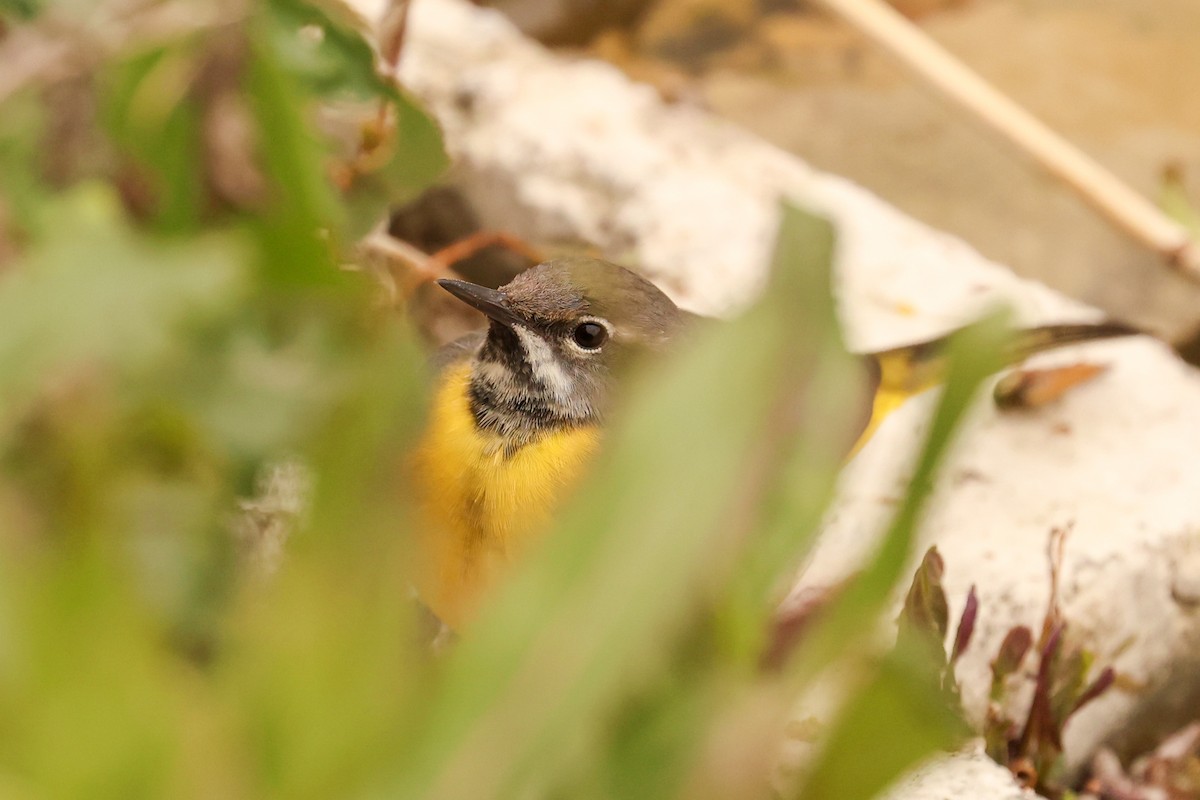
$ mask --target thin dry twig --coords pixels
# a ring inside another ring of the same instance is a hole
[[[452,267],[461,261],[488,247],[499,246],[519,255],[534,263],[539,263],[546,259],[539,250],[515,235],[505,231],[480,230],[437,251],[431,257],[447,267]]]
[[[988,125],[1035,160],[1039,165],[1075,191],[1081,198],[1135,240],[1161,255],[1168,264],[1191,280],[1200,284],[1200,244],[1191,238],[1189,231],[1090,157],[987,82],[926,35],[923,31],[881,0],[820,0],[824,5],[895,56],[937,90]]]
[[[411,0],[391,0],[379,24],[379,46],[380,54],[384,67],[392,75],[398,66],[406,34],[409,9],[411,5]]]
[[[359,241],[356,247],[358,257],[354,260],[373,273],[383,286],[391,302],[410,295],[420,285],[443,277],[454,278],[460,277],[439,260],[428,255],[413,245],[389,235],[380,225]]]
[[[398,84],[397,72],[407,29],[410,0],[390,0],[378,26],[377,44],[381,63],[380,68],[382,73]],[[395,121],[390,114],[391,104],[385,97],[380,104],[376,121],[380,129],[391,132]]]

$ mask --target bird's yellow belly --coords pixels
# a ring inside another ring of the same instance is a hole
[[[479,430],[471,413],[468,392],[470,364],[452,367],[444,376],[431,407],[428,425],[413,457],[413,479],[421,513],[418,521],[422,560],[416,581],[423,600],[443,622],[456,629],[471,618],[481,595],[548,524],[552,513],[584,468],[599,442],[599,431],[591,425],[550,434],[513,452],[506,452],[502,437]]]

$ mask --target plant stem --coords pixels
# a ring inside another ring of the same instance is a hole
[[[1160,254],[1168,264],[1194,282],[1200,283],[1200,247],[1185,228],[1081,150],[979,76],[882,0],[820,0],[824,5],[888,51],[938,91],[976,117],[1027,154],[1044,169],[1076,192],[1084,201],[1135,240]]]

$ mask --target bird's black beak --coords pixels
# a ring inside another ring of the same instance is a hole
[[[502,292],[464,281],[449,279],[440,279],[436,282],[443,288],[459,299],[488,316],[489,318],[507,325],[522,324],[523,320],[510,309],[506,296]]]

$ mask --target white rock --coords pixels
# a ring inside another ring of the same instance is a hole
[[[489,225],[522,232],[536,239],[585,238],[613,258],[636,264],[685,305],[707,313],[724,313],[750,300],[762,283],[781,197],[830,213],[841,229],[841,276],[849,333],[856,347],[870,349],[930,336],[978,314],[980,308],[1003,297],[1029,320],[1082,313],[1080,307],[987,261],[953,237],[935,234],[843,179],[815,172],[798,159],[698,110],[664,104],[652,88],[630,82],[616,68],[597,61],[563,59],[522,38],[502,16],[458,0],[426,0],[415,4],[401,72],[404,81],[433,106],[458,164],[456,175]]]
[[[1019,623],[1039,632],[1049,593],[1047,546],[1051,529],[1069,526],[1060,597],[1069,633],[1095,653],[1097,665],[1113,665],[1129,684],[1145,687],[1142,693],[1111,692],[1072,721],[1065,734],[1069,760],[1077,765],[1102,740],[1130,723],[1143,696],[1156,690],[1179,664],[1193,661],[1200,628],[1194,597],[1200,574],[1197,546],[1200,541],[1200,474],[1189,466],[1200,443],[1200,418],[1186,410],[1200,405],[1200,381],[1163,346],[1150,340],[1129,340],[1055,354],[1054,361],[1085,356],[1113,364],[1098,382],[1072,390],[1058,405],[1028,414],[1001,415],[983,402],[958,441],[922,527],[926,545],[937,544],[946,562],[945,584],[955,620],[971,584],[979,588],[980,610],[976,639],[958,667],[967,709],[979,720],[985,707],[990,661],[1007,630]],[[820,582],[845,573],[871,544],[864,532],[877,530],[892,512],[892,501],[902,493],[904,473],[896,468],[918,437],[933,396],[911,404],[886,423],[876,439],[846,471],[841,498],[803,580]],[[1177,708],[1177,725],[1185,722],[1193,709]],[[1143,720],[1169,732],[1171,722]]]
[[[1034,792],[1020,788],[1006,769],[998,765],[977,748],[930,761],[910,774],[884,796],[884,800],[999,800],[1033,800],[1038,797]]]
[[[745,304],[761,285],[781,195],[831,214],[840,229],[839,296],[849,340],[860,349],[882,348],[939,334],[1002,298],[1027,322],[1092,317],[1094,312],[989,262],[960,241],[916,223],[844,179],[815,172],[795,158],[695,109],[664,105],[652,89],[631,83],[610,65],[555,56],[522,38],[502,17],[461,0],[423,0],[414,4],[402,69],[403,80],[427,100],[443,122],[458,180],[489,224],[537,239],[583,237],[617,260],[636,264],[686,306],[717,314]],[[1038,628],[1048,595],[1046,547],[1050,529],[1070,525],[1061,600],[1072,629],[1105,662],[1150,693],[1195,651],[1200,632],[1200,470],[1193,465],[1200,448],[1200,381],[1162,345],[1145,339],[1088,346],[1086,358],[1112,363],[1112,371],[1052,407],[1025,414],[1001,415],[981,400],[945,473],[923,530],[946,558],[948,591],[957,609],[972,582],[979,587],[981,611],[976,640],[960,669],[969,709],[982,714],[989,660],[1006,631],[1017,623]],[[903,461],[918,439],[931,396],[902,409],[845,473],[843,493],[802,581],[814,582],[845,573],[868,547],[903,485]],[[1132,718],[1142,694],[1110,693],[1068,728],[1068,751],[1077,760]],[[985,793],[972,789],[922,797],[1017,797],[1010,788]],[[1068,361],[1085,355],[1077,350],[1053,356]]]

